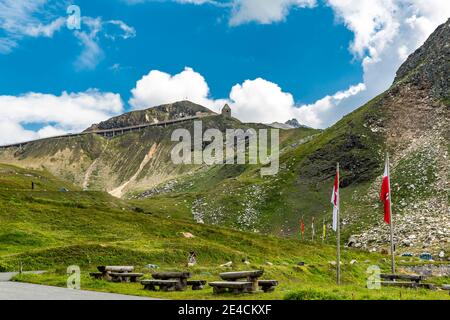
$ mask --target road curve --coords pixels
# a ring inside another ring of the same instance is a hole
[[[118,294],[106,293],[82,290],[75,290],[64,288],[16,282],[4,281],[0,281],[0,300],[159,300],[151,298]],[[4,278],[6,278],[7,274],[3,274]]]

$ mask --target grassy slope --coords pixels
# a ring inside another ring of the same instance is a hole
[[[16,280],[65,286],[65,267],[76,263],[82,270],[82,288],[87,289],[180,299],[243,298],[231,296],[213,297],[210,289],[197,292],[188,291],[180,293],[151,293],[143,291],[139,284],[115,284],[90,279],[87,272],[95,270],[95,266],[105,264],[135,265],[140,271],[145,264],[155,263],[165,270],[184,269],[188,250],[196,250],[200,266],[191,269],[196,278],[217,279],[217,274],[225,269],[217,266],[228,261],[235,262],[234,269],[265,268],[266,277],[280,280],[280,288],[275,292],[267,295],[257,294],[249,298],[279,299],[292,292],[298,292],[296,297],[327,298],[337,294],[342,299],[361,298],[428,298],[447,299],[447,295],[441,292],[389,289],[370,291],[364,288],[366,276],[365,271],[369,265],[378,264],[384,269],[388,267],[383,257],[376,254],[343,250],[344,285],[341,289],[334,286],[334,267],[328,263],[334,259],[334,248],[330,246],[236,231],[222,227],[195,224],[187,220],[169,219],[134,211],[134,206],[127,202],[113,198],[102,192],[59,192],[60,185],[71,186],[45,172],[29,171],[9,166],[0,165],[1,178],[0,193],[0,270],[17,270],[20,261],[26,270],[47,269],[51,272],[41,276],[21,275]],[[29,190],[31,178],[39,187],[34,191]],[[191,232],[196,238],[190,239],[183,237],[182,232]],[[295,266],[298,261],[307,262],[305,267]],[[357,265],[349,265],[351,259],[359,260]],[[242,259],[252,261],[250,266],[243,264]],[[272,266],[265,264],[272,261]]]
[[[224,166],[216,167],[195,176],[186,178],[180,183],[173,193],[166,195],[160,195],[141,201],[140,205],[144,206],[155,212],[162,212],[168,203],[179,203],[178,215],[190,217],[194,211],[207,222],[223,224],[244,230],[256,230],[281,235],[298,235],[298,221],[303,216],[308,224],[314,216],[321,226],[322,218],[330,223],[330,188],[334,176],[336,161],[341,163],[342,191],[342,206],[344,214],[353,217],[358,216],[359,223],[344,230],[345,235],[349,235],[370,221],[366,210],[373,210],[373,202],[356,200],[354,193],[364,194],[370,183],[379,175],[382,170],[384,144],[380,134],[371,131],[370,126],[382,119],[379,103],[383,98],[383,94],[359,109],[343,118],[340,122],[323,132],[304,129],[281,131],[281,146],[280,173],[274,177],[259,177],[259,167],[251,166]],[[303,139],[313,137],[310,141]],[[309,237],[309,227],[306,233]]]

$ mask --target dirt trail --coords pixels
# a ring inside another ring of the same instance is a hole
[[[143,169],[153,157],[155,154],[157,150],[158,146],[158,144],[154,143],[147,154],[144,158],[139,167],[139,168],[135,174],[127,181],[117,188],[108,192],[115,197],[120,198],[123,196],[124,190],[130,183],[134,182],[142,171]]]

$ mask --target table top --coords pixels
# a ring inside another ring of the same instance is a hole
[[[112,273],[108,273],[112,276],[130,277],[139,277],[145,275],[142,273],[130,273],[114,272],[110,272]]]
[[[225,280],[239,279],[251,277],[252,278],[257,278],[262,276],[264,272],[263,270],[256,270],[254,271],[246,271],[232,272],[228,272],[222,273],[221,272],[220,277]]]
[[[191,273],[189,272],[156,272],[151,274],[154,279],[168,280],[171,279],[187,279],[191,277]]]
[[[414,280],[425,280],[426,278],[425,276],[419,275],[415,275],[397,274],[380,274],[380,277],[386,279],[395,279]]]

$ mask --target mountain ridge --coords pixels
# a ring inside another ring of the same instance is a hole
[[[103,130],[128,127],[147,124],[154,124],[165,121],[197,116],[202,116],[215,115],[216,113],[207,108],[189,101],[185,100],[172,103],[156,106],[143,110],[132,111],[106,120],[97,124],[93,124],[83,132],[99,130]]]

